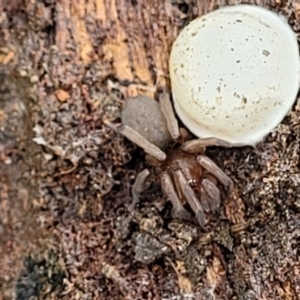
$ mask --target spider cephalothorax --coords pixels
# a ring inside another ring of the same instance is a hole
[[[122,126],[120,130],[121,134],[145,150],[150,157],[149,161],[160,168],[160,180],[162,189],[164,193],[172,203],[173,207],[172,213],[174,217],[189,219],[191,218],[189,212],[184,208],[183,204],[187,202],[195,214],[198,222],[202,228],[205,224],[205,216],[204,212],[215,212],[219,206],[221,198],[219,189],[217,186],[218,182],[222,183],[229,191],[232,187],[232,181],[211,159],[204,155],[205,147],[213,145],[229,146],[227,142],[213,138],[209,139],[195,139],[187,140],[188,134],[183,128],[179,128],[170,99],[169,94],[165,91],[159,96],[159,103],[151,98],[142,96],[131,98],[127,100],[122,112]],[[149,172],[146,168],[138,175],[132,191],[134,205],[138,200],[138,198]]]

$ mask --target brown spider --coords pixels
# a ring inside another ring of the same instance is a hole
[[[224,185],[229,192],[232,188],[233,182],[211,159],[204,155],[205,147],[214,145],[223,146],[230,146],[227,142],[213,138],[205,139],[194,139],[186,141],[189,135],[185,129],[179,127],[172,105],[169,94],[164,89],[159,98],[159,103],[153,99],[143,96],[128,99],[125,104],[121,114],[122,126],[119,132],[131,141],[143,149],[150,157],[149,161],[152,165],[159,166],[161,171],[160,176],[160,181],[163,192],[173,204],[172,216],[185,219],[191,219],[190,213],[184,208],[183,204],[187,202],[195,214],[198,221],[202,228],[205,224],[205,216],[204,212],[215,212],[218,208],[220,204],[220,191],[217,185],[218,181]],[[138,174],[132,189],[133,202],[131,208],[139,201],[139,195],[143,191],[145,181],[150,173],[147,168]],[[176,147],[179,143],[181,147]]]

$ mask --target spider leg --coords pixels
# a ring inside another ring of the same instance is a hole
[[[232,144],[223,140],[216,138],[206,138],[204,139],[195,139],[185,142],[182,146],[182,150],[189,153],[197,153],[202,152],[204,151],[206,147],[213,146],[219,146],[229,148],[233,146]]]
[[[233,187],[233,181],[216,165],[211,159],[206,156],[202,155],[198,155],[197,158],[197,162],[210,173],[216,177],[230,192]]]
[[[208,194],[202,185],[200,185],[200,191],[201,203],[204,210],[204,211],[208,213],[210,210],[210,199]]]
[[[201,181],[201,185],[202,185],[209,198],[209,206],[211,211],[214,212],[219,208],[221,200],[221,197],[220,192],[218,188],[213,182],[206,178]]]
[[[178,169],[174,171],[174,176],[181,190],[183,195],[195,213],[199,224],[202,227],[204,227],[206,222],[204,212],[201,204],[199,200],[193,190],[184,176],[180,169]]]
[[[164,89],[159,98],[159,103],[163,114],[166,120],[168,130],[171,136],[174,140],[179,138],[180,137],[180,133],[177,119],[176,119],[172,104],[170,100],[170,96],[168,92]]]
[[[128,209],[129,211],[133,211],[135,207],[135,205],[139,202],[140,196],[140,194],[144,191],[145,187],[145,182],[150,173],[148,169],[144,169],[144,170],[138,173],[136,177],[135,181],[132,188],[132,202],[129,206]]]
[[[135,144],[144,149],[145,152],[153,156],[160,161],[162,161],[166,159],[166,154],[159,148],[155,145],[151,143],[136,131],[130,127],[126,125],[122,125],[120,129],[119,130],[120,133]]]
[[[173,183],[171,178],[166,171],[161,174],[161,187],[164,193],[168,198],[171,202],[173,207],[172,210],[172,216],[175,218],[190,220],[191,218],[190,214],[189,213],[183,206],[178,196],[177,195],[176,190]]]

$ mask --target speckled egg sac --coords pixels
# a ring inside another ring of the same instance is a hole
[[[170,54],[170,76],[175,109],[179,117],[188,129],[197,136],[201,138],[215,137],[229,142],[233,145],[254,145],[260,141],[278,125],[294,104],[299,89],[300,75],[299,51],[296,35],[283,17],[263,8],[252,5],[238,5],[219,9],[196,19],[183,29],[174,43]]]

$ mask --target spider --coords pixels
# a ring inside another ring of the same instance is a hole
[[[217,185],[219,181],[230,192],[233,186],[232,180],[208,157],[204,155],[206,147],[215,145],[220,146],[230,147],[230,144],[222,140],[213,138],[201,139],[193,139],[189,140],[189,133],[183,128],[179,127],[170,98],[169,93],[164,89],[159,97],[159,103],[151,98],[144,96],[138,96],[127,100],[123,108],[121,115],[122,126],[120,127],[119,132],[133,143],[142,148],[148,155],[148,160],[151,165],[158,166],[160,171],[160,182],[162,190],[165,195],[172,204],[172,217],[191,220],[191,215],[183,205],[187,202],[194,213],[200,226],[204,227],[206,222],[205,213],[211,212],[214,213],[219,208],[221,199],[221,194]],[[133,201],[130,207],[134,207],[139,200],[140,195],[144,188],[144,184],[150,172],[147,168],[138,174],[132,188],[132,195]]]

